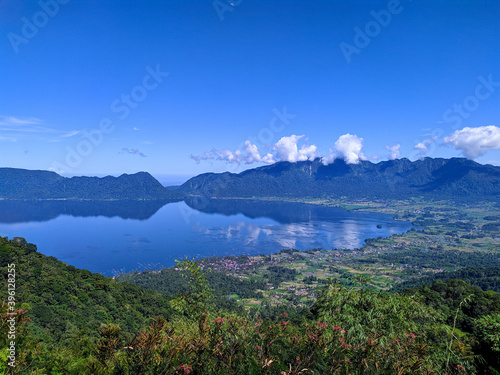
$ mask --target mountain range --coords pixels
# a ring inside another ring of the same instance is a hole
[[[500,196],[500,167],[480,164],[464,158],[426,158],[412,162],[405,158],[376,163],[361,161],[357,164],[347,164],[343,159],[336,159],[332,164],[324,165],[321,160],[294,162],[282,162],[247,170],[237,174],[227,172],[221,173],[205,173],[189,179],[177,189],[166,188],[148,173],[124,174],[118,177],[63,177],[53,172],[6,168],[0,168],[0,199],[12,199],[35,200],[41,199],[94,200],[180,200],[189,196],[208,198],[230,197],[237,198],[268,197],[312,198],[333,197],[398,199],[420,196],[436,199],[483,200],[498,200]]]
[[[146,172],[140,172],[133,174],[124,174],[118,177],[107,176],[102,178],[94,177],[63,177],[54,172],[49,171],[8,168],[0,168],[0,199],[15,199],[34,200],[61,199],[74,200],[78,199],[89,200],[180,200],[183,196],[179,192],[166,189],[152,176]]]
[[[247,170],[238,174],[226,172],[217,174],[211,173],[202,174],[189,180],[178,189],[185,194],[209,197],[257,197],[261,196],[280,197],[310,197],[319,198],[323,197],[380,198],[404,198],[412,196],[424,196],[440,199],[456,198],[461,199],[498,199],[500,195],[500,167],[480,164],[464,158],[427,158],[413,162],[405,158],[376,163],[361,161],[357,164],[347,164],[343,159],[336,159],[332,164],[324,165],[320,159],[292,163],[288,162],[280,162],[267,166]]]

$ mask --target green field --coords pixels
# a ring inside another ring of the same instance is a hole
[[[310,303],[315,300],[314,290],[324,284],[327,278],[335,279],[344,285],[360,286],[359,277],[369,278],[368,285],[374,289],[389,290],[399,283],[467,267],[500,266],[500,232],[483,225],[499,222],[491,219],[496,217],[500,211],[496,202],[485,202],[474,205],[443,201],[427,202],[418,198],[402,201],[330,199],[312,200],[291,199],[287,201],[338,207],[348,210],[368,211],[392,214],[396,220],[408,220],[420,228],[386,238],[368,239],[363,247],[353,250],[316,249],[305,251],[283,251],[270,257],[249,257],[258,264],[249,272],[227,268],[225,273],[247,279],[268,281],[264,276],[270,264],[277,264],[298,271],[293,280],[282,282],[279,289],[271,286],[261,291],[264,297],[260,299],[240,299],[239,303],[246,308],[261,305],[296,306]],[[264,200],[285,200],[269,197]],[[303,281],[309,277],[308,283]]]

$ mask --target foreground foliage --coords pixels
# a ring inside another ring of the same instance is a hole
[[[98,338],[97,331],[101,323],[118,323],[126,333],[132,333],[145,325],[149,316],[162,315],[168,318],[174,312],[167,299],[155,292],[143,289],[133,284],[117,282],[111,278],[67,265],[53,257],[48,257],[38,252],[36,246],[28,243],[22,238],[15,238],[9,241],[5,238],[0,237],[0,262],[2,293],[6,293],[8,264],[15,264],[16,276],[16,309],[27,309],[31,324],[31,330],[45,343],[56,343],[63,344],[75,340],[93,340]],[[2,294],[1,300],[6,301],[6,295]]]
[[[462,282],[438,284],[435,289],[413,291],[406,294],[390,294],[362,288],[354,289],[329,281],[319,293],[317,301],[308,312],[292,318],[292,311],[285,311],[273,318],[264,318],[258,314],[230,312],[219,307],[208,285],[205,273],[193,261],[184,261],[178,265],[187,275],[185,292],[170,300],[153,293],[81,270],[71,269],[62,263],[38,254],[34,246],[21,239],[0,239],[0,250],[2,275],[6,275],[5,262],[19,263],[16,296],[20,308],[16,314],[16,367],[7,366],[8,305],[2,305],[0,325],[0,374],[260,374],[472,374],[499,368],[500,348],[500,309],[496,292],[477,297],[468,294],[470,286]],[[43,306],[62,314],[56,307],[62,303],[55,297],[71,300],[78,291],[75,287],[87,291],[86,305],[64,305],[70,314],[64,316],[69,332],[62,333],[49,321],[40,318],[35,307]],[[40,287],[49,281],[61,287],[56,290]],[[90,332],[83,327],[92,321]],[[106,287],[102,296],[98,285]],[[40,272],[39,277],[31,277],[36,270]],[[107,308],[108,315],[97,314]],[[128,322],[129,315],[138,328]],[[147,315],[154,317],[144,324]],[[123,301],[117,302],[118,293]],[[361,285],[368,280],[359,279]],[[88,313],[87,317],[79,309]]]

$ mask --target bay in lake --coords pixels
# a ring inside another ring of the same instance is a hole
[[[384,237],[405,232],[413,227],[410,222],[392,220],[392,215],[364,212],[350,212],[339,209],[308,204],[243,200],[213,200],[209,202],[192,198],[182,202],[167,203],[151,201],[143,202],[25,201],[0,201],[0,236],[12,238],[16,236],[22,237],[38,246],[38,251],[72,265],[109,276],[119,273],[148,268],[161,268],[175,265],[175,259],[247,254],[251,255],[277,253],[282,249],[296,248],[302,250],[317,248],[330,249],[352,249],[361,247],[367,238]]]

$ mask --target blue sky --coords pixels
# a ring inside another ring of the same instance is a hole
[[[115,175],[147,171],[168,183],[204,172],[238,171],[281,160],[297,161],[323,156],[325,164],[340,156],[353,163],[366,159],[375,162],[397,157],[409,158],[466,156],[479,162],[500,165],[500,1],[262,1],[258,0],[156,1],[0,0],[0,166],[33,169],[52,169],[64,175]]]

